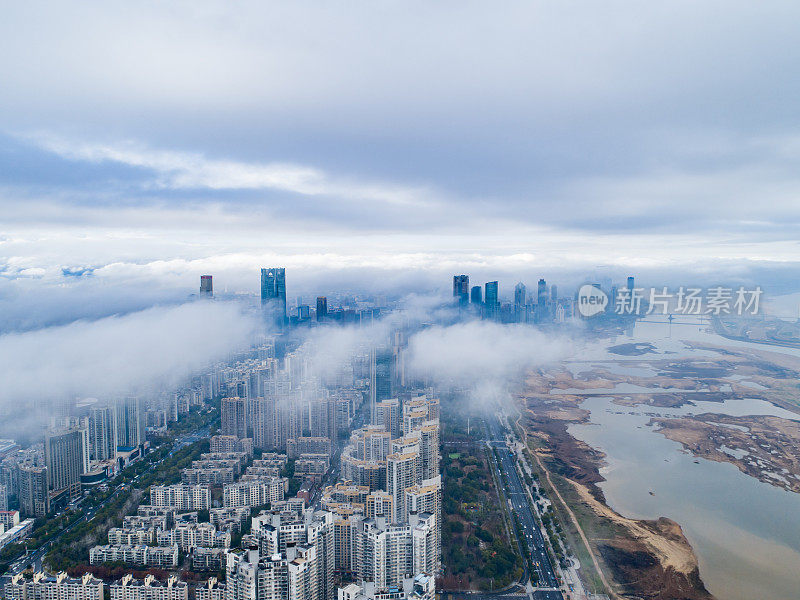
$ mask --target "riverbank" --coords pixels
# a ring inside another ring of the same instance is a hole
[[[713,598],[700,579],[697,557],[678,524],[668,519],[645,521],[626,518],[609,507],[598,484],[604,480],[601,471],[605,455],[569,435],[567,425],[588,422],[588,412],[580,407],[580,396],[569,394],[549,394],[554,384],[561,387],[579,385],[589,389],[604,388],[609,382],[590,377],[578,383],[566,372],[549,373],[554,378],[532,373],[518,399],[523,416],[521,424],[528,434],[529,446],[545,476],[539,479],[554,486],[565,506],[556,507],[571,530],[570,543],[573,548],[585,547],[579,552],[588,589],[620,598],[646,597],[661,600],[709,600]],[[597,589],[602,579],[610,583],[611,589]],[[603,573],[602,577],[594,571],[598,568]]]

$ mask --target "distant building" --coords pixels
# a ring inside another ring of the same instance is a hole
[[[47,476],[47,469],[43,466],[29,465],[18,465],[18,498],[21,512],[27,517],[38,517],[46,515],[50,509]]]
[[[222,413],[221,417],[222,423],[222,435],[229,436],[234,436],[238,438],[248,438],[248,419],[247,402],[246,398],[236,397],[223,398],[221,405]]]
[[[145,439],[145,418],[143,404],[140,398],[135,396],[129,396],[117,400],[116,405],[117,448],[133,449],[144,443]]]
[[[200,295],[210,296],[209,297],[213,295],[213,286],[212,275],[201,275],[200,288]]]
[[[285,268],[261,268],[261,300],[262,306],[272,305],[276,312],[276,320],[283,324],[286,320],[286,295]]]
[[[327,301],[327,297],[322,296],[316,298],[316,317],[318,321],[323,320],[327,317],[328,313]]]
[[[485,283],[485,291],[484,295],[485,301],[485,317],[489,319],[495,319],[499,317],[499,289],[497,281]]]
[[[86,429],[70,429],[72,430],[50,431],[45,434],[45,458],[47,466],[48,489],[54,492],[66,490],[71,499],[79,497],[81,489],[80,475],[89,471],[88,434]]]
[[[469,299],[469,276],[463,274],[453,276],[453,297],[457,299],[460,304],[464,305],[468,303]]]
[[[481,305],[483,301],[482,296],[482,289],[480,285],[471,287],[470,301],[473,304]]]
[[[521,322],[525,320],[526,302],[526,286],[520,282],[515,286],[514,301],[514,320],[517,322]]]
[[[110,406],[92,407],[89,412],[89,436],[90,458],[96,461],[115,460],[118,442],[117,437],[116,422],[114,408]]]

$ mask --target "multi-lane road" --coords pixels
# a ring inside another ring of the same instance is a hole
[[[515,467],[514,458],[505,440],[505,431],[497,416],[493,414],[486,418],[486,441],[492,449],[496,451],[496,458],[492,457],[491,463],[498,476],[498,480],[502,486],[504,481],[500,474],[505,474],[508,484],[503,493],[510,505],[512,512],[519,520],[521,527],[520,543],[523,550],[529,552],[532,564],[537,576],[539,589],[533,592],[533,597],[537,600],[563,600],[554,568],[547,553],[546,543],[540,529],[537,525],[525,488]]]

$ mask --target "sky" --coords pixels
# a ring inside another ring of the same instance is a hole
[[[532,284],[541,276],[566,288],[601,273],[619,279],[630,273],[653,285],[731,282],[762,285],[770,293],[800,292],[798,262],[800,119],[797,109],[800,5],[796,2],[502,2],[208,2],[17,3],[5,10],[0,29],[0,332],[20,331],[180,302],[199,288],[199,274],[213,273],[217,291],[256,293],[261,266],[286,266],[288,295],[316,295],[342,289],[396,293],[447,289],[453,273],[469,273],[476,282],[498,279],[504,296],[518,279]]]

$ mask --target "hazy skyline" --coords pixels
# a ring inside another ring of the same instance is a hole
[[[799,203],[796,198],[800,126],[793,100],[797,96],[795,27],[800,11],[796,3],[678,2],[665,6],[620,2],[602,4],[491,3],[366,3],[336,8],[312,1],[285,5],[223,2],[53,5],[33,2],[6,12],[0,30],[6,51],[0,55],[0,283],[0,304],[15,327],[130,310],[184,298],[202,273],[214,273],[217,290],[256,291],[258,267],[276,264],[289,268],[289,294],[320,293],[330,286],[396,291],[445,287],[453,271],[508,282],[557,274],[567,283],[577,282],[601,265],[616,277],[629,272],[666,283],[703,279],[757,282],[779,293],[797,291]]]

